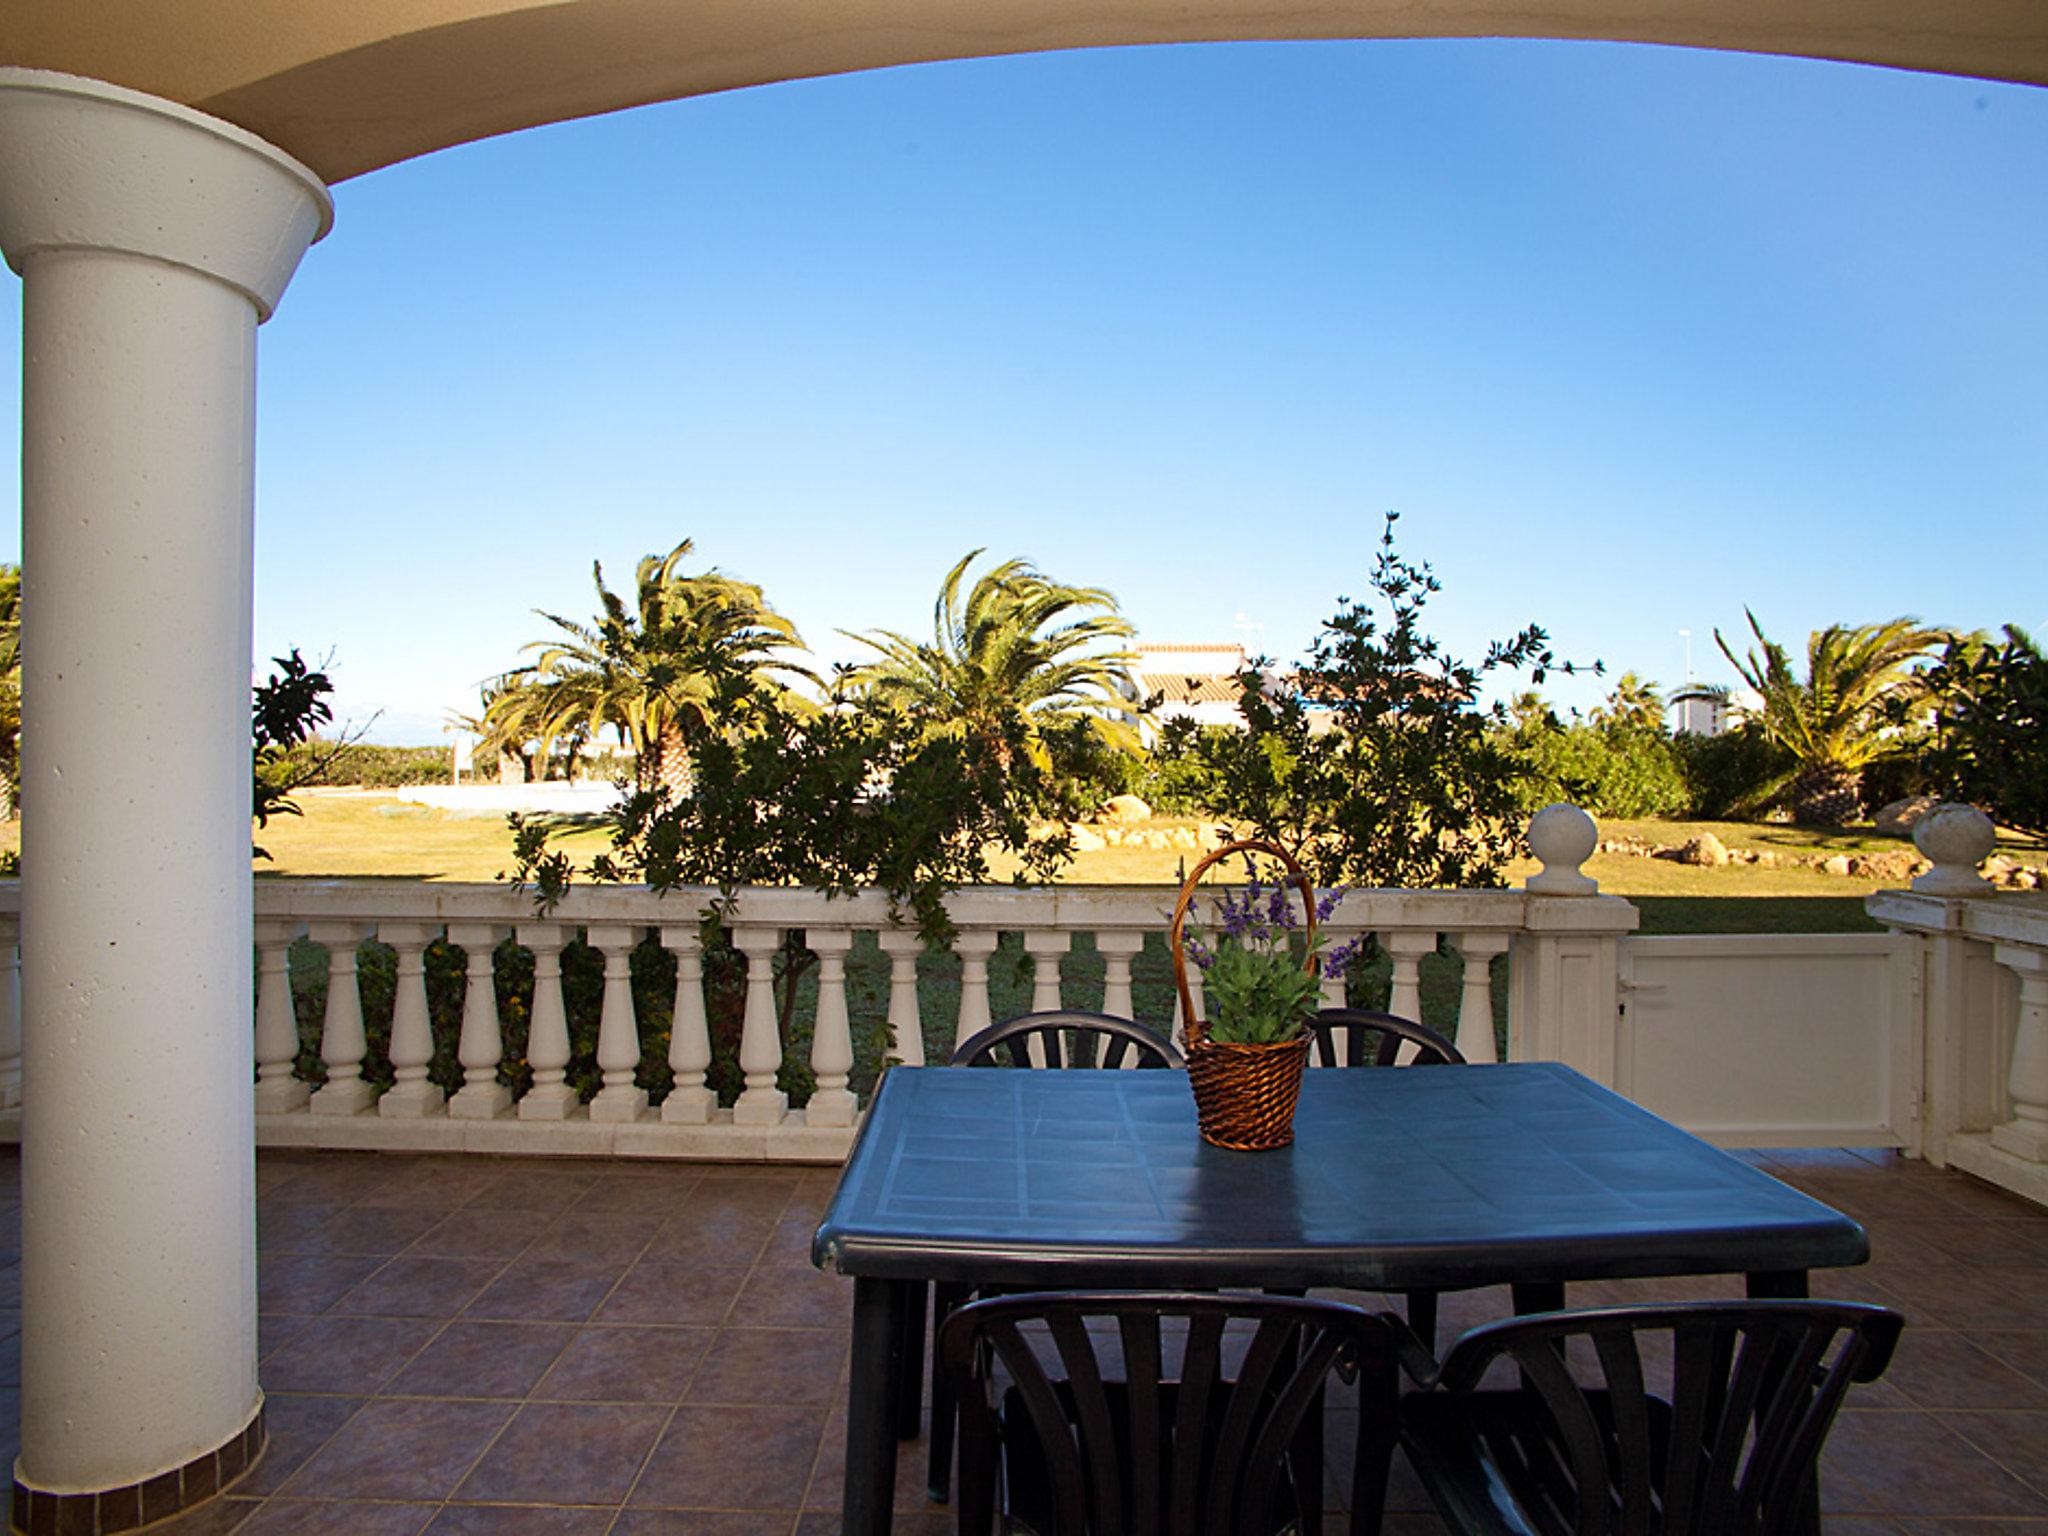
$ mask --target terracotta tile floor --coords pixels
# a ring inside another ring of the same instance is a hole
[[[834,1170],[266,1152],[259,1160],[261,1352],[273,1434],[264,1462],[225,1499],[154,1531],[186,1536],[805,1536],[837,1529],[850,1286],[811,1269],[808,1240],[835,1184]],[[1866,1222],[1877,1256],[1865,1270],[1815,1276],[1815,1292],[1878,1300],[1904,1309],[1912,1324],[1888,1378],[1851,1403],[1830,1444],[1823,1494],[1834,1536],[2048,1536],[2048,1213],[1964,1178],[1881,1153],[1749,1153],[1761,1166]],[[950,1529],[950,1515],[923,1500],[921,1443],[902,1455],[897,1529],[913,1536]],[[17,1158],[0,1157],[0,1306],[18,1300]],[[18,1394],[18,1313],[0,1310],[0,1450],[13,1457]],[[1733,1293],[1725,1282],[1580,1286],[1575,1302]],[[1413,1479],[1397,1464],[1389,1536],[1440,1531]],[[1501,1295],[1446,1296],[1443,1334],[1507,1310]]]

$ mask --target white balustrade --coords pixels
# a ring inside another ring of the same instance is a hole
[[[357,971],[359,943],[370,935],[372,926],[361,922],[324,922],[311,925],[310,937],[328,949],[328,985],[322,1032],[321,1057],[327,1069],[327,1081],[310,1099],[311,1112],[322,1115],[355,1115],[371,1107],[375,1091],[362,1072],[367,1048]]]
[[[2018,1010],[2007,1083],[2012,1119],[1990,1130],[1992,1147],[2033,1164],[2048,1165],[2048,949],[2007,942],[1994,946],[1995,961],[2014,972],[2019,982]]]
[[[512,1088],[500,1079],[499,1068],[503,1058],[503,1040],[496,993],[495,949],[512,928],[491,923],[450,923],[447,930],[448,941],[465,953],[465,986],[457,1057],[464,1073],[464,1083],[447,1106],[450,1117],[467,1120],[493,1120],[511,1112]]]
[[[396,1118],[422,1118],[444,1108],[443,1090],[427,1079],[434,1048],[424,970],[424,950],[439,934],[439,926],[413,922],[379,923],[378,939],[395,950],[395,988],[389,1054],[394,1070],[394,1084],[377,1102],[380,1115]]]
[[[833,1161],[845,1156],[877,1066],[926,1061],[918,965],[926,944],[877,891],[836,898],[797,889],[741,890],[719,919],[746,966],[744,993],[707,988],[703,921],[716,892],[579,887],[543,916],[525,893],[502,886],[267,880],[258,885],[253,1060],[257,1137],[262,1144]],[[1493,959],[1510,954],[1515,1055],[1536,1050],[1581,1063],[1555,1043],[1599,1039],[1598,988],[1585,989],[1586,960],[1634,922],[1626,903],[1516,891],[1352,891],[1328,923],[1331,948],[1369,935],[1391,962],[1391,1011],[1418,1018],[1425,984],[1456,987],[1459,1046],[1475,1061],[1493,1057]],[[1062,965],[1082,933],[1102,960],[1102,1009],[1135,1018],[1141,1007],[1184,1040],[1178,998],[1135,982],[1136,961],[1170,917],[1171,892],[1148,888],[972,889],[948,897],[961,976],[951,1033],[957,1043],[1011,1012],[1062,1007]],[[785,1062],[775,965],[785,934],[799,931],[815,960],[816,1004],[808,1013],[811,1097],[794,1110],[779,1083]],[[645,1045],[630,982],[634,946],[652,930],[675,961],[675,983],[666,1058],[670,1087],[640,1082]],[[299,933],[326,948],[328,980],[319,1051],[328,1079],[316,1093],[296,1075],[300,1038],[291,991],[290,946]],[[395,953],[389,1056],[393,1084],[380,1098],[370,1075],[356,947],[374,935]],[[594,1057],[575,1058],[563,985],[563,952],[581,934],[604,958]],[[10,1010],[18,889],[0,881],[0,1136],[7,1134],[19,1071],[18,1027]],[[530,955],[533,980],[522,1062],[508,1046],[496,975],[507,937]],[[2031,1041],[2042,1029],[2036,986],[2012,1073],[2012,1142],[2042,1118]],[[435,1008],[459,1015],[460,1084],[447,1099],[432,1078]],[[738,1093],[717,1091],[712,1007],[739,1009]],[[424,958],[441,938],[463,954],[460,1002],[431,988]],[[1029,980],[990,964],[1011,932],[1028,960]],[[1456,947],[1462,974],[1435,971],[1440,935]],[[1318,982],[1326,1005],[1345,1001],[1342,977]],[[515,1091],[507,1062],[530,1070],[531,1086]],[[1204,1005],[1199,968],[1188,977],[1197,1015]]]

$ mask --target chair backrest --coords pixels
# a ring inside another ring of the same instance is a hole
[[[1322,1390],[1333,1369],[1358,1380],[1360,1409],[1353,1475],[1354,1497],[1371,1509],[1353,1519],[1354,1533],[1376,1528],[1393,1441],[1396,1380],[1392,1320],[1335,1302],[1294,1297],[1123,1293],[1032,1293],[972,1303],[947,1318],[937,1347],[960,1406],[959,1531],[984,1536],[996,1517],[998,1460],[1004,1461],[1008,1514],[1044,1536],[1262,1536],[1299,1518],[1295,1489],[1320,1502]],[[1290,1475],[1289,1465],[1306,1449],[1305,1480]]]
[[[1311,1057],[1312,1066],[1377,1066],[1437,1064],[1465,1064],[1465,1058],[1447,1038],[1417,1022],[1387,1013],[1345,1008],[1324,1008],[1310,1022],[1315,1034]],[[1401,1061],[1404,1046],[1413,1046],[1409,1061]]]
[[[985,1028],[961,1044],[950,1057],[949,1066],[1006,1065],[1025,1067],[1185,1067],[1184,1057],[1171,1041],[1132,1020],[1095,1012],[1060,1010],[1027,1014]]]
[[[1453,1394],[1472,1393],[1495,1362],[1510,1358],[1522,1373],[1522,1396],[1543,1410],[1535,1415],[1472,1413],[1487,1461],[1540,1531],[1590,1536],[1773,1536],[1803,1529],[1822,1444],[1850,1384],[1874,1381],[1888,1365],[1904,1320],[1887,1309],[1845,1301],[1718,1302],[1535,1315],[1478,1328],[1459,1340],[1445,1359],[1440,1381]],[[1645,1337],[1670,1348],[1652,1350],[1646,1370]]]

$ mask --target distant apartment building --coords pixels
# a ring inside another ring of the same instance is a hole
[[[1140,644],[1133,647],[1132,672],[1140,701],[1157,700],[1145,729],[1149,739],[1174,719],[1190,719],[1198,725],[1242,726],[1237,678],[1250,662],[1243,645],[1232,643]]]

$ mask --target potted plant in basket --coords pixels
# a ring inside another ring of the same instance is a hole
[[[1341,891],[1319,897],[1298,863],[1279,846],[1262,840],[1230,843],[1197,863],[1184,881],[1172,919],[1169,941],[1186,1030],[1188,1070],[1202,1136],[1212,1144],[1238,1150],[1266,1150],[1288,1145],[1293,1140],[1293,1115],[1314,1034],[1309,1025],[1319,1005],[1322,978],[1341,975],[1358,947],[1356,940],[1325,956],[1319,924],[1337,907]],[[1218,931],[1207,939],[1188,927],[1200,875],[1220,861],[1244,855],[1249,880],[1241,895],[1223,894],[1216,903]],[[1261,881],[1250,856],[1258,852],[1277,858],[1287,867],[1286,877],[1269,886]],[[1186,970],[1190,959],[1203,974],[1204,1014],[1198,1018]],[[1300,892],[1301,916],[1297,921],[1290,887]]]

